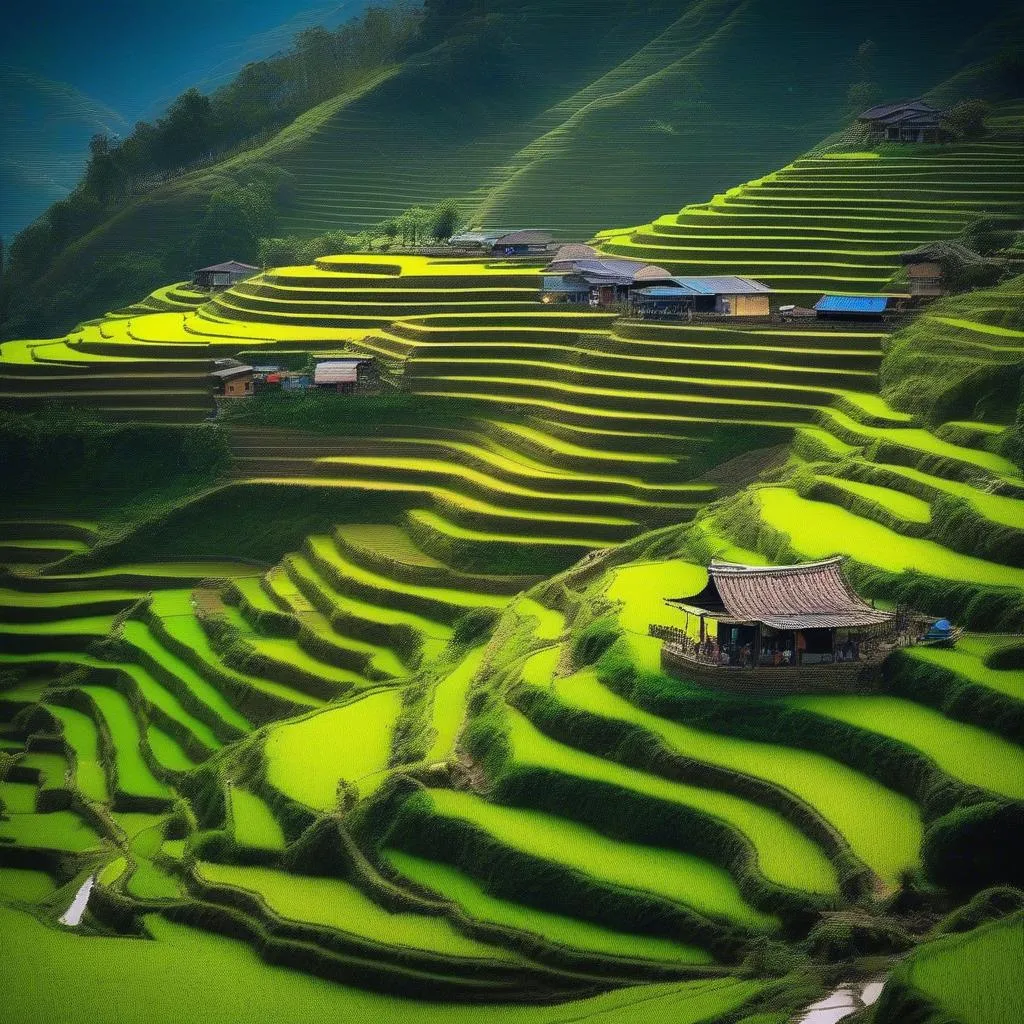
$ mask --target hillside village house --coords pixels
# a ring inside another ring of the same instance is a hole
[[[259,272],[259,268],[233,260],[232,260],[199,269],[193,272],[192,279],[193,286],[198,289],[211,290],[226,288],[250,277]]]
[[[365,357],[351,357],[319,361],[315,366],[312,383],[314,388],[348,394],[374,390],[379,386],[379,372],[375,359]]]
[[[542,279],[542,301],[546,303],[562,302],[583,303],[598,307],[606,307],[627,303],[633,289],[654,282],[670,280],[670,273],[665,269],[636,261],[603,256],[589,246],[575,244],[561,247],[552,261],[544,269]]]
[[[808,666],[856,667],[872,660],[879,640],[893,637],[895,613],[874,609],[855,593],[844,577],[842,556],[819,561],[786,566],[757,566],[712,560],[707,585],[697,595],[665,601],[686,614],[686,629],[651,626],[651,633],[665,639],[662,656],[665,667],[690,670],[702,668],[715,672],[726,668],[769,673]],[[697,637],[692,637],[691,618],[697,618]]]
[[[942,112],[921,99],[877,105],[864,111],[857,120],[868,129],[869,139],[872,143],[883,142],[910,143],[936,143],[948,141],[953,137],[942,125]]]
[[[901,258],[906,267],[908,293],[915,298],[936,298],[945,295],[944,274],[941,263],[927,259],[924,255],[906,254]]]
[[[449,244],[454,248],[476,250],[496,256],[548,255],[555,245],[554,236],[548,231],[541,229],[519,229],[517,230],[476,230],[463,232],[449,239]]]
[[[231,398],[252,396],[254,389],[254,367],[242,364],[237,364],[220,367],[213,370],[210,375],[213,380],[216,394],[223,397]]]
[[[652,318],[709,314],[724,316],[770,316],[772,288],[750,278],[734,276],[714,276],[710,277],[672,277],[655,285],[637,289],[632,296],[636,314],[642,318]]]

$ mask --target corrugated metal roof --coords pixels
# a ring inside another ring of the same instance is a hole
[[[842,572],[843,557],[834,557],[823,561],[786,566],[752,566],[713,561],[708,570],[709,582],[699,594],[673,603],[706,610],[717,617],[736,622],[761,622],[775,629],[833,628],[876,625],[892,620],[893,614],[872,608],[850,588]]]
[[[210,375],[217,378],[222,381],[253,374],[253,367],[246,365],[238,365],[212,370]]]
[[[258,272],[260,268],[233,260],[229,260],[218,264],[198,269],[193,273],[214,272],[227,272],[231,273],[252,272]]]
[[[888,300],[887,296],[862,296],[824,295],[815,305],[814,310],[821,312],[846,312],[868,314],[876,314],[884,312],[887,306]]]
[[[354,383],[358,381],[358,366],[361,360],[345,360],[318,363],[314,371],[314,384],[349,383]]]
[[[696,294],[710,295],[757,294],[771,293],[772,289],[768,286],[749,277],[728,276],[677,277],[672,279],[687,287],[693,289]]]

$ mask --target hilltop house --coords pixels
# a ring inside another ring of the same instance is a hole
[[[209,290],[226,288],[259,272],[259,268],[233,260],[220,263],[193,271],[192,283],[195,288]]]
[[[942,112],[921,99],[878,105],[865,110],[858,118],[859,122],[867,127],[870,142],[934,143],[948,141],[953,136],[942,124]]]
[[[449,239],[449,245],[456,248],[474,250],[497,256],[548,255],[554,245],[554,236],[548,231],[540,229],[519,229],[517,230],[473,230],[460,233]]]
[[[320,361],[315,364],[312,385],[317,389],[349,394],[358,392],[375,390],[379,385],[379,373],[376,360],[371,357],[344,357]]]
[[[655,285],[638,289],[632,294],[636,316],[649,319],[670,318],[695,314],[709,314],[723,316],[769,316],[771,312],[770,298],[773,291],[769,286],[749,278],[734,276],[715,276],[711,277],[672,277]]]
[[[717,671],[732,669],[771,674],[778,670],[827,665],[832,673],[846,666],[859,667],[876,660],[880,641],[893,639],[896,615],[870,606],[855,593],[843,575],[841,556],[815,562],[784,566],[757,566],[712,560],[707,586],[695,596],[666,600],[668,605],[686,612],[686,630],[652,626],[651,633],[665,639],[662,656],[665,667]],[[689,618],[698,618],[698,638],[690,636]]]

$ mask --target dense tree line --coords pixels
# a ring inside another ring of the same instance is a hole
[[[460,211],[455,201],[449,198],[429,207],[416,206],[357,233],[334,230],[314,237],[293,235],[259,238],[257,262],[266,267],[308,264],[323,256],[379,249],[384,250],[397,245],[416,246],[430,242],[443,243],[456,232],[460,223]]]
[[[353,86],[404,50],[415,30],[416,20],[405,8],[371,8],[363,17],[331,31],[319,26],[302,31],[295,38],[292,48],[281,55],[246,65],[231,82],[207,96],[192,87],[172,102],[165,115],[154,123],[139,122],[126,138],[118,143],[102,134],[94,137],[82,187],[102,202],[124,193],[131,183],[147,176],[169,173],[265,132],[285,125],[301,112]]]
[[[289,51],[245,66],[231,82],[207,96],[192,87],[174,100],[162,117],[153,122],[139,122],[123,140],[100,134],[91,139],[89,160],[81,182],[68,197],[52,205],[44,215],[17,236],[10,247],[6,278],[0,290],[5,292],[45,273],[55,254],[108,218],[123,203],[158,181],[219,158],[234,149],[278,130],[304,111],[334,95],[354,87],[408,50],[422,18],[411,7],[400,5],[390,8],[371,8],[361,17],[334,30],[311,28],[299,33]],[[285,184],[264,165],[255,164],[258,170],[232,186],[226,186],[212,195],[189,254],[192,259],[219,258],[226,245],[240,259],[257,257],[257,238],[273,233],[272,213]],[[115,276],[124,270],[131,277],[131,266],[114,268]]]

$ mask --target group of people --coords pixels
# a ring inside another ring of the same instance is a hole
[[[785,642],[777,639],[773,646],[765,643],[756,656],[751,643],[733,646],[720,645],[716,637],[709,634],[699,641],[689,640],[687,644],[691,655],[706,663],[723,666],[752,667],[758,664],[778,667],[804,664],[807,645],[806,637],[800,630],[786,636]],[[860,657],[860,640],[848,636],[845,641],[835,647],[835,661],[840,662],[858,661]],[[826,656],[820,656],[814,660],[832,660]]]

